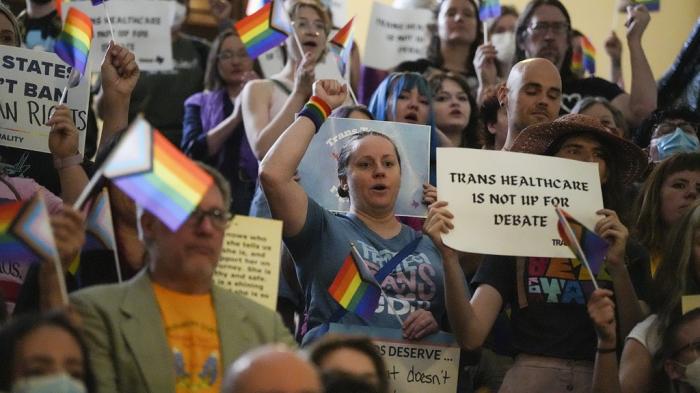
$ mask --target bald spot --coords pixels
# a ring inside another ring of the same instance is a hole
[[[287,350],[282,350],[275,348],[264,348],[249,353],[238,359],[229,369],[222,385],[221,393],[321,393],[322,389],[318,373],[311,363],[305,360],[295,353]]]

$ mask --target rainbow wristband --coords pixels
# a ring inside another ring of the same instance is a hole
[[[316,96],[311,96],[310,100],[307,102],[297,116],[298,117],[304,116],[308,118],[314,123],[315,127],[315,133],[318,133],[321,127],[331,112],[331,109],[326,102],[322,99]]]

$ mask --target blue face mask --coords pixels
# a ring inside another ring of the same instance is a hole
[[[44,376],[35,376],[17,381],[13,386],[11,393],[86,393],[86,389],[83,383],[64,373],[63,373]]]
[[[700,150],[700,141],[696,135],[685,132],[682,129],[677,127],[673,132],[654,139],[651,141],[652,147],[656,147],[657,155],[655,161],[661,161],[676,153],[685,152],[694,152]]]

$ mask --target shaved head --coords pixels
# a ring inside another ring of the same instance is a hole
[[[276,345],[261,347],[248,352],[235,361],[229,368],[222,383],[221,393],[322,393],[322,387],[320,378],[316,369],[309,361],[284,346]]]
[[[559,114],[562,89],[561,77],[555,65],[549,60],[542,58],[532,58],[516,63],[510,71],[506,85],[499,89],[498,96],[501,106],[505,106],[508,117],[508,133],[504,149],[509,149],[513,141],[522,130],[530,125],[554,120]]]

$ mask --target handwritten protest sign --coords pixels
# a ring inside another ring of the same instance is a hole
[[[223,249],[214,277],[215,283],[222,287],[231,290],[273,310],[276,309],[279,278],[282,225],[282,221],[237,215],[236,214],[225,234]]]
[[[573,253],[560,239],[557,229],[557,217],[554,206],[560,206],[588,228],[594,228],[599,218],[594,213],[603,207],[598,168],[596,163],[587,163],[574,160],[520,153],[454,148],[437,148],[437,184],[439,199],[447,201],[454,216],[454,230],[442,237],[446,244],[458,250],[486,254],[573,258]]]
[[[700,307],[700,295],[687,295],[682,297],[682,313],[685,314],[690,311],[696,308]]]
[[[153,0],[151,1],[110,1],[107,5],[114,30],[116,42],[134,52],[139,68],[144,71],[157,71],[170,70],[174,68],[170,27],[174,18],[174,1]],[[67,15],[67,10],[73,6],[89,16],[93,23],[94,35],[89,56],[92,72],[99,72],[101,63],[111,39],[110,29],[103,6],[93,6],[91,1],[72,1],[64,3],[63,16]]]
[[[338,118],[327,118],[316,136],[312,140],[298,169],[301,184],[311,198],[325,208],[334,211],[349,211],[349,199],[339,197],[337,193],[339,182],[337,174],[337,158],[347,138],[360,132],[374,130],[389,136],[397,146],[400,156],[406,158],[401,161],[401,186],[395,208],[396,215],[425,217],[426,207],[422,203],[422,184],[429,180],[429,148],[430,128],[426,126],[389,122]]]
[[[396,9],[374,1],[372,10],[363,61],[366,66],[387,70],[404,61],[413,60],[426,57],[429,44],[429,38],[430,34],[428,28],[429,24],[433,23],[433,17],[431,11],[424,9]]]
[[[50,127],[45,125],[53,113],[53,107],[58,103],[63,89],[68,83],[71,68],[54,53],[7,46],[2,46],[0,58],[0,145],[49,153],[48,142]],[[73,120],[79,132],[79,152],[84,153],[85,137],[87,125],[87,112],[89,97],[89,81],[83,77],[78,86],[69,89],[65,103],[70,107]]]
[[[417,392],[446,393],[455,393],[457,389],[460,353],[451,334],[440,332],[430,336],[420,341],[407,341],[403,339],[401,330],[354,325],[347,325],[332,323],[329,328],[329,332],[343,335],[366,336],[370,337],[385,361],[387,368],[387,374],[391,385],[389,391],[393,393],[413,393]]]

